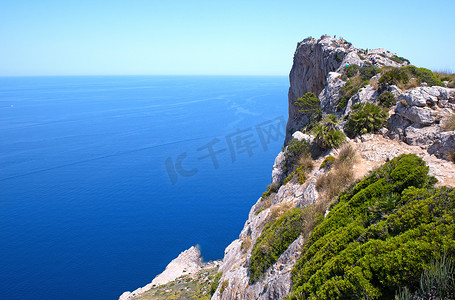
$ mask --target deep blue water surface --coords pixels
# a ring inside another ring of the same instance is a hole
[[[284,124],[287,118],[287,97],[288,81],[286,77],[175,77],[138,76],[112,77],[32,77],[0,78],[0,291],[2,299],[117,299],[123,291],[133,290],[150,282],[179,252],[199,243],[205,260],[222,259],[224,248],[240,233],[250,208],[269,184],[273,161],[284,140]]]

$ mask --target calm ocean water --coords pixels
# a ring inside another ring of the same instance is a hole
[[[289,85],[287,77],[181,77],[112,76],[108,77],[34,77],[0,78],[0,290],[2,299],[117,299],[121,293],[148,284],[179,252],[199,243],[205,260],[221,259],[226,246],[237,237],[247,217],[248,212],[269,183],[273,161],[284,140],[284,127],[287,117],[287,90]]]

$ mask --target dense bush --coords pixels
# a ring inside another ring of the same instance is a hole
[[[360,77],[363,81],[370,80],[372,77],[381,72],[381,69],[372,65],[364,65],[360,70]]]
[[[358,72],[360,68],[360,66],[353,64],[344,68],[344,72],[348,78],[355,76]]]
[[[398,85],[399,83],[403,83],[405,84],[409,82],[409,77],[405,70],[401,68],[393,68],[383,73],[383,74],[379,80],[379,84],[382,85]]]
[[[346,130],[350,133],[354,135],[374,132],[381,128],[385,123],[387,121],[388,115],[382,108],[372,103],[367,102],[365,103],[357,103],[351,106],[352,111],[350,113],[348,119],[346,123]]]
[[[383,74],[379,81],[380,87],[383,91],[387,85],[397,85],[404,89],[419,86],[423,82],[427,83],[429,87],[430,86],[443,86],[442,81],[431,71],[425,68],[418,68],[412,65],[399,68],[393,68]],[[407,85],[411,78],[415,78],[418,80],[412,84]]]
[[[335,115],[327,115],[321,122],[312,129],[312,134],[314,135],[316,143],[323,149],[336,148],[340,147],[344,143],[346,138],[343,132],[337,128],[339,121]]]
[[[400,64],[401,64],[405,62],[408,62],[406,63],[410,64],[410,61],[407,59],[402,57],[396,56],[398,55],[394,55],[391,57],[388,58]]]
[[[433,72],[433,73],[441,82],[446,81],[448,82],[447,87],[451,88],[455,88],[455,74],[451,73],[453,72],[445,71],[447,72]]]
[[[389,108],[396,104],[396,100],[394,96],[391,92],[387,91],[386,91],[382,93],[381,93],[378,99],[378,102],[384,107]]]
[[[299,111],[302,112],[307,113],[309,118],[309,122],[310,124],[314,122],[316,122],[320,120],[322,111],[321,109],[321,105],[320,101],[315,94],[311,92],[308,92],[298,99],[293,103],[300,108]]]
[[[266,272],[268,268],[274,264],[279,257],[300,234],[302,230],[303,222],[302,208],[294,208],[285,213],[275,221],[266,225],[260,236],[257,240],[253,247],[251,262],[249,267],[250,281],[251,284],[255,282]]]
[[[421,274],[430,264],[433,258],[437,258],[446,251],[450,258],[455,254],[455,189],[444,187],[434,188],[435,179],[428,175],[428,168],[423,160],[415,155],[407,154],[395,158],[381,167],[340,195],[337,203],[320,225],[315,228],[292,272],[293,288],[292,299],[392,299],[400,287],[407,286],[413,291],[419,288]]]
[[[401,68],[406,72],[410,72],[411,76],[416,77],[419,81],[420,82],[425,82],[430,86],[443,86],[443,85],[442,81],[437,78],[435,74],[434,75],[432,71],[425,68],[418,68],[412,65],[403,67]]]

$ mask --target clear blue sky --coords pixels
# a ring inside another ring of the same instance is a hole
[[[383,47],[409,59],[416,65],[434,69],[447,69],[455,71],[455,1],[387,1],[255,1],[207,1],[201,0],[189,1],[119,0],[39,1],[3,0],[0,5],[0,76],[21,75],[94,75],[171,74],[268,75],[288,75],[292,62],[292,58],[297,42],[308,36],[319,37],[324,34],[341,36],[360,48],[372,48]]]

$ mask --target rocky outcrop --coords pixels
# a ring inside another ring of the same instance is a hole
[[[354,65],[362,66],[368,63],[373,62],[382,66],[388,66],[397,67],[407,65],[407,61],[399,63],[390,58],[397,57],[395,53],[382,49],[375,49],[367,51],[362,49],[358,49],[343,39],[336,39],[329,36],[322,36],[320,39],[308,38],[299,43],[294,54],[293,65],[289,76],[290,84],[288,95],[289,116],[286,131],[285,145],[289,142],[293,133],[308,124],[310,120],[308,113],[300,112],[298,107],[295,104],[297,98],[301,97],[308,92],[313,92],[321,101],[321,106],[324,113],[332,113],[341,114],[337,109],[338,102],[340,98],[340,91],[345,82],[341,78],[341,74],[347,65]],[[373,101],[377,99],[378,95],[377,91],[370,86],[363,89],[348,103],[348,107],[356,102]]]
[[[405,142],[410,145],[417,145],[427,149],[432,154],[437,154],[442,158],[448,151],[446,139],[446,134],[442,134],[440,126],[441,121],[455,113],[454,97],[455,89],[434,86],[432,87],[418,87],[401,93],[398,97],[399,101],[388,121],[388,129],[387,136],[395,140],[400,140]]]
[[[297,98],[301,97],[308,92],[312,92],[318,96],[327,84],[327,75],[331,72],[336,71],[341,65],[344,58],[348,52],[353,52],[350,49],[351,45],[343,43],[339,40],[334,39],[328,36],[322,36],[319,40],[309,37],[298,44],[294,55],[293,64],[289,77],[290,81],[290,86],[288,95],[289,113],[289,117],[286,129],[285,145],[290,140],[293,133],[309,123],[309,118],[307,114],[300,112],[298,107],[294,104]]]
[[[214,262],[204,263],[202,260],[201,254],[198,246],[193,246],[183,252],[176,258],[169,263],[164,271],[160,274],[155,277],[152,282],[141,288],[139,288],[132,292],[125,292],[120,296],[119,300],[134,299],[154,287],[166,284],[184,275],[193,274],[199,272],[203,269],[208,269],[216,267],[220,262]]]

